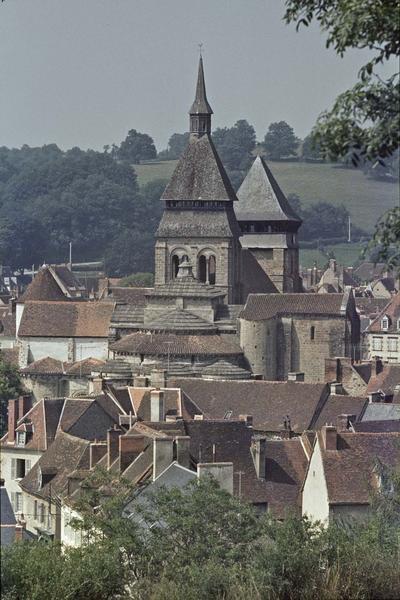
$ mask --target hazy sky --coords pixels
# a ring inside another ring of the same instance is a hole
[[[354,51],[341,60],[333,50],[325,50],[325,37],[316,26],[296,33],[295,27],[283,24],[284,0],[5,0],[0,6],[0,146],[18,147],[25,143],[33,146],[53,142],[64,148],[76,146],[101,149],[104,144],[120,143],[129,129],[134,128],[152,135],[159,150],[165,148],[171,133],[186,131],[188,124],[187,112],[194,96],[198,56],[197,44],[203,41],[205,70],[208,97],[214,112],[213,127],[231,125],[240,118],[246,118],[255,128],[260,140],[270,122],[283,119],[290,123],[300,138],[308,134],[319,112],[330,106],[337,94],[353,84],[367,54]]]

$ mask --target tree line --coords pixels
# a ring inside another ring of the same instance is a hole
[[[348,521],[325,526],[291,514],[281,523],[267,513],[259,515],[252,506],[220,489],[213,479],[196,481],[183,488],[162,489],[135,505],[135,519],[123,515],[124,507],[134,491],[128,482],[120,482],[109,474],[99,472],[92,475],[91,485],[82,488],[76,507],[80,516],[73,524],[84,540],[81,547],[62,547],[56,542],[34,541],[17,543],[1,551],[1,587],[4,600],[48,600],[73,598],[77,600],[109,600],[113,599],[162,600],[315,600],[331,600],[345,598],[364,600],[393,599],[400,597],[400,547],[399,476],[394,474],[394,488],[392,493],[376,495],[369,518],[364,522]],[[113,491],[113,496],[102,495],[102,486]]]

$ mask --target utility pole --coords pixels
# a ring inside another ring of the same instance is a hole
[[[351,218],[349,214],[348,221],[348,243],[351,243]]]
[[[72,270],[72,243],[70,240],[69,245],[69,265],[71,272]]]

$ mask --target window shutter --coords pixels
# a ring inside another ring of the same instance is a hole
[[[37,520],[38,514],[38,504],[37,500],[34,500],[34,519]]]
[[[11,479],[16,479],[16,460],[18,459],[12,458],[11,461]]]
[[[15,492],[11,492],[11,502],[14,512],[16,511],[16,494]]]
[[[25,476],[31,469],[31,459],[30,461],[29,459],[25,461]]]

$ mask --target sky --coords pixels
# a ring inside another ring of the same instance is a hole
[[[245,118],[255,127],[258,139],[262,140],[270,122],[285,120],[293,127],[297,136],[303,138],[309,133],[319,113],[331,106],[336,96],[355,83],[358,71],[369,55],[364,51],[350,51],[341,59],[333,50],[325,48],[326,35],[315,26],[296,32],[295,26],[283,23],[284,0],[92,0],[5,0],[0,7],[0,146],[19,147],[25,143],[33,147],[54,142],[64,149],[76,146],[101,150],[105,144],[120,143],[131,128],[152,135],[158,150],[165,149],[171,133],[187,131],[188,111],[194,97],[199,52],[198,44],[203,43],[203,54],[208,98],[214,112],[213,127],[231,126],[239,119]]]

